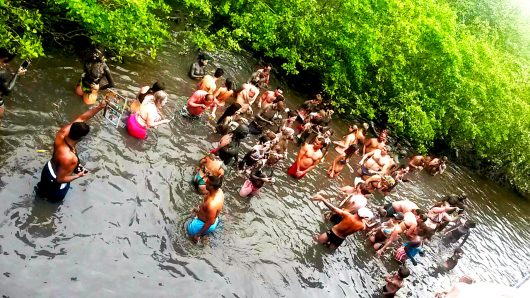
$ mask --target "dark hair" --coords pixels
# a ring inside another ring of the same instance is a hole
[[[417,215],[421,215],[425,214],[425,211],[421,209],[417,208],[419,209],[415,209],[416,216]]]
[[[233,83],[232,79],[228,78],[225,81],[225,85],[227,89],[228,90],[232,90],[234,86],[234,81]]]
[[[345,154],[345,158],[348,159],[354,154],[357,149],[357,145],[356,144],[352,144],[354,145],[350,145],[344,152]]]
[[[152,91],[154,93],[158,91],[165,90],[166,88],[166,86],[164,82],[156,81],[150,89],[150,91]]]
[[[409,276],[410,274],[410,270],[408,268],[404,267],[400,267],[398,270],[398,275],[403,279]]]
[[[249,133],[249,129],[247,125],[243,124],[241,124],[233,131],[233,135],[237,141],[239,141],[245,138],[246,138]]]
[[[229,106],[228,107],[224,112],[217,122],[217,124],[222,124],[226,117],[233,116],[237,111],[241,109],[241,105],[238,103],[234,103]]]
[[[474,228],[476,227],[476,223],[473,221],[470,220],[466,221],[464,225],[470,228]]]
[[[214,74],[215,77],[218,78],[224,75],[224,70],[221,68],[217,68]]]
[[[272,102],[275,103],[277,103],[285,100],[284,96],[280,94],[275,98],[276,99]]]
[[[205,101],[212,101],[216,98],[211,94],[207,94],[205,97]]]
[[[89,133],[90,129],[89,125],[84,122],[75,122],[71,125],[68,137],[73,140],[79,140],[83,137],[87,135]]]
[[[458,247],[454,250],[454,254],[455,253],[463,254],[465,252],[461,249],[463,248]]]
[[[207,187],[213,189],[213,190],[217,190],[220,189],[223,183],[223,179],[221,175],[221,177],[215,176],[207,176]]]
[[[298,115],[299,114],[295,111],[291,110],[290,109],[287,115],[289,118],[293,117],[297,117]]]
[[[269,136],[264,135],[261,135],[258,140],[259,140],[259,143],[262,144],[263,144],[267,142],[271,140],[267,137]]]
[[[5,58],[5,63],[7,63],[11,61],[11,60],[15,58],[16,54],[14,54],[10,53],[7,49],[3,48],[0,48],[0,59]]]

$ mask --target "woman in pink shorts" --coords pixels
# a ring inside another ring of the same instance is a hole
[[[152,98],[146,98],[140,107],[140,110],[136,113],[130,115],[127,122],[127,130],[130,135],[136,138],[141,139],[145,139],[147,136],[147,129],[150,128],[155,127],[161,124],[169,123],[171,121],[167,119],[162,119],[159,112],[160,108],[166,104],[168,96],[165,91],[157,91]]]

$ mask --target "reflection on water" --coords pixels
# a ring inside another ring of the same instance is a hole
[[[227,178],[224,189],[227,196],[220,229],[203,245],[193,245],[185,236],[183,226],[192,208],[200,202],[189,183],[193,168],[204,152],[212,149],[217,138],[204,123],[176,117],[171,123],[151,132],[145,142],[128,137],[123,129],[116,130],[99,115],[93,120],[90,136],[79,144],[80,157],[91,172],[85,177],[74,182],[65,202],[58,206],[34,199],[33,188],[38,181],[42,167],[49,158],[56,129],[86,109],[73,94],[73,88],[81,73],[81,64],[71,58],[60,55],[36,61],[24,79],[20,80],[12,100],[5,101],[10,112],[0,124],[0,254],[0,287],[2,294],[10,296],[141,296],[193,296],[209,294],[243,297],[298,296],[377,297],[385,275],[397,267],[388,255],[383,259],[377,258],[363,235],[356,235],[346,240],[339,250],[333,252],[312,242],[312,236],[327,229],[320,209],[306,198],[320,190],[328,196],[334,196],[339,186],[353,181],[347,169],[339,180],[328,180],[325,174],[328,163],[323,164],[301,181],[296,182],[284,173],[294,157],[293,151],[276,173],[277,182],[264,188],[259,198],[241,199],[236,192],[245,180],[234,173]],[[479,225],[464,247],[465,256],[451,273],[434,275],[433,268],[451,254],[451,250],[439,245],[436,236],[403,290],[402,296],[428,297],[428,293],[445,288],[462,274],[510,285],[529,270],[530,259],[529,204],[507,191],[452,164],[444,176],[434,178],[422,173],[413,173],[410,182],[402,185],[389,197],[376,196],[372,203],[377,204],[410,197],[426,208],[444,194],[466,192],[470,199],[469,214]],[[171,96],[165,112],[171,117],[184,103],[195,87],[186,75],[192,56],[176,56],[173,48],[162,51],[157,61],[133,62],[111,67],[120,93],[133,97],[140,86],[159,80],[165,81]],[[253,60],[248,57],[222,53],[213,55],[217,66],[224,67],[227,75],[243,81],[252,72]],[[287,88],[286,94],[292,105],[300,102],[302,97]],[[344,123],[337,122],[333,125],[342,134],[346,129]],[[242,147],[249,148],[255,140],[250,138]]]

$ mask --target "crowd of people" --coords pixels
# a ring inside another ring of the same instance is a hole
[[[297,147],[294,162],[284,171],[295,180],[302,179],[325,161],[325,157],[334,149],[336,157],[330,158],[327,173],[330,179],[345,175],[344,166],[350,169],[354,183],[341,188],[334,204],[320,194],[313,195],[312,200],[323,203],[329,210],[325,217],[332,227],[327,231],[315,236],[315,241],[332,249],[340,247],[348,236],[357,233],[364,233],[373,246],[376,255],[383,256],[386,250],[394,249],[393,258],[403,266],[387,277],[383,292],[384,297],[393,297],[410,273],[407,263],[417,264],[419,256],[424,256],[424,245],[428,244],[436,232],[441,233],[442,243],[450,247],[460,241],[451,257],[440,266],[445,270],[452,270],[463,255],[462,247],[475,225],[465,214],[466,195],[451,195],[423,209],[410,200],[393,201],[379,207],[370,202],[372,192],[379,192],[386,195],[395,190],[398,184],[409,181],[406,177],[410,172],[424,169],[433,176],[445,173],[447,157],[413,156],[407,160],[395,158],[388,144],[389,129],[381,128],[378,132],[373,123],[351,124],[347,134],[337,141],[331,141],[335,131],[329,127],[334,111],[319,93],[296,109],[286,109],[282,87],[269,88],[271,65],[260,68],[238,89],[233,78],[224,78],[223,68],[217,68],[212,76],[207,73],[206,68],[211,58],[202,53],[190,68],[189,76],[197,82],[197,88],[180,111],[181,116],[191,120],[204,119],[213,124],[216,133],[220,135],[218,144],[198,162],[191,182],[195,191],[203,197],[186,226],[187,234],[196,242],[215,231],[218,226],[224,203],[223,182],[226,175],[241,175],[246,178],[238,193],[242,197],[257,196],[264,186],[275,182],[275,175],[284,160],[288,160],[290,148]],[[52,202],[60,202],[65,198],[71,182],[88,174],[88,169],[84,168],[77,154],[76,145],[91,129],[86,122],[107,106],[109,98],[105,97],[97,103],[98,91],[114,87],[114,81],[101,51],[95,50],[85,63],[83,75],[75,89],[86,104],[97,104],[56,133],[52,158],[44,165],[37,188],[38,195]],[[164,83],[158,81],[151,86],[141,86],[136,97],[128,102],[129,115],[126,121],[127,132],[134,138],[146,139],[149,129],[170,122],[161,111],[168,99]],[[9,93],[18,75],[26,70],[21,69],[10,78],[0,76],[0,102]],[[255,144],[240,159],[241,141],[255,138]],[[13,58],[4,54],[0,61],[3,65]],[[352,164],[352,158],[357,155],[361,158],[359,164]],[[4,109],[0,103],[0,116]],[[103,79],[106,85],[99,86]]]

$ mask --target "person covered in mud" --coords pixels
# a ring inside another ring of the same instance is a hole
[[[463,257],[464,253],[464,251],[459,247],[455,249],[452,256],[447,259],[443,264],[443,269],[447,271],[449,271],[455,268],[458,263],[459,259],[460,259]]]
[[[204,197],[203,203],[198,208],[195,217],[187,224],[187,232],[194,242],[198,242],[200,238],[213,233],[219,225],[219,216],[224,204],[224,194],[221,189],[223,178],[216,176],[208,176],[206,186],[207,191]]]
[[[369,220],[373,215],[367,208],[361,208],[354,214],[343,210],[334,206],[326,199],[318,194],[312,197],[312,201],[322,201],[329,209],[342,217],[342,220],[337,224],[332,227],[329,231],[316,236],[315,235],[315,240],[319,243],[329,247],[329,248],[334,249],[338,248],[344,241],[346,237],[356,232],[364,230],[366,226],[365,224],[365,220]]]
[[[221,68],[217,68],[215,71],[214,76],[209,75],[205,75],[199,83],[198,86],[197,90],[202,90],[206,91],[211,94],[215,94],[214,93],[217,89],[217,82],[224,74],[224,70]]]
[[[97,99],[99,90],[103,90],[114,87],[115,84],[109,68],[105,62],[105,59],[102,51],[98,48],[94,48],[91,54],[86,59],[84,63],[84,71],[80,80],[75,89],[77,95],[82,97],[85,104],[94,104]],[[101,80],[105,78],[108,84],[100,85]]]
[[[258,108],[261,109],[265,109],[270,105],[271,105],[275,102],[282,101],[284,100],[283,96],[283,92],[281,88],[279,87],[275,87],[277,88],[273,91],[267,91],[263,93],[258,102]]]
[[[318,135],[311,144],[304,144],[298,153],[297,157],[295,161],[288,170],[288,174],[293,177],[297,179],[301,179],[310,171],[318,165],[323,157],[321,149],[323,147],[324,139]]]
[[[0,49],[0,119],[2,118],[5,111],[4,103],[4,99],[8,96],[13,89],[17,80],[18,76],[24,74],[27,70],[21,66],[14,74],[11,74],[4,69],[12,59],[16,56],[5,49]]]
[[[328,177],[333,178],[338,177],[342,171],[344,167],[344,166],[349,165],[348,163],[350,159],[356,151],[357,149],[356,145],[351,144],[345,151],[344,151],[338,156],[334,159],[328,170]],[[353,172],[353,167],[352,169],[350,165],[350,167]]]
[[[206,54],[202,53],[200,53],[197,58],[197,59],[190,67],[189,73],[189,77],[196,80],[201,79],[206,75],[206,71],[205,69],[210,59],[209,58]]]
[[[151,97],[149,97],[144,100],[138,112],[130,115],[127,121],[127,130],[129,134],[135,138],[143,140],[147,138],[147,129],[168,123],[172,120],[166,119],[162,119],[161,112],[161,108],[167,103],[168,95],[165,91],[158,91]]]
[[[217,148],[211,151],[214,153],[222,160],[225,166],[229,166],[238,163],[238,155],[241,141],[246,138],[249,132],[248,127],[244,124],[240,124],[234,131],[223,136],[220,140]]]
[[[270,78],[270,72],[272,68],[271,64],[267,64],[264,68],[259,69],[251,75],[249,82],[257,87],[261,88],[265,88],[268,86]]]
[[[192,183],[197,193],[206,194],[208,191],[206,185],[209,178],[214,177],[223,177],[225,173],[225,170],[223,166],[223,162],[216,157],[216,156],[212,154],[208,154],[200,160],[199,165],[195,170],[196,174],[192,177]]]
[[[88,174],[88,171],[82,166],[77,153],[76,147],[77,143],[85,137],[90,132],[90,127],[86,122],[107,106],[108,100],[100,101],[98,106],[87,111],[78,117],[72,122],[60,129],[56,135],[53,154],[51,160],[46,163],[41,174],[41,179],[36,188],[38,196],[55,203],[63,201],[70,187],[71,182]]]
[[[251,134],[255,135],[259,135],[263,133],[266,128],[267,128],[273,131],[278,131],[279,122],[282,118],[282,113],[285,107],[283,101],[279,101],[270,105],[260,110],[255,116],[253,121],[249,125],[249,129]]]
[[[393,274],[387,276],[385,280],[386,280],[387,284],[383,287],[382,291],[383,293],[383,297],[387,298],[391,298],[395,297],[398,290],[404,286],[404,280],[410,275],[410,271],[407,267],[401,266],[398,270],[398,271]]]
[[[156,92],[160,91],[164,91],[166,87],[164,82],[156,81],[151,87],[149,86],[144,86],[140,88],[139,93],[138,93],[136,98],[129,106],[129,110],[131,114],[137,113],[140,109],[141,104],[143,103],[146,98],[148,98],[153,97]]]

